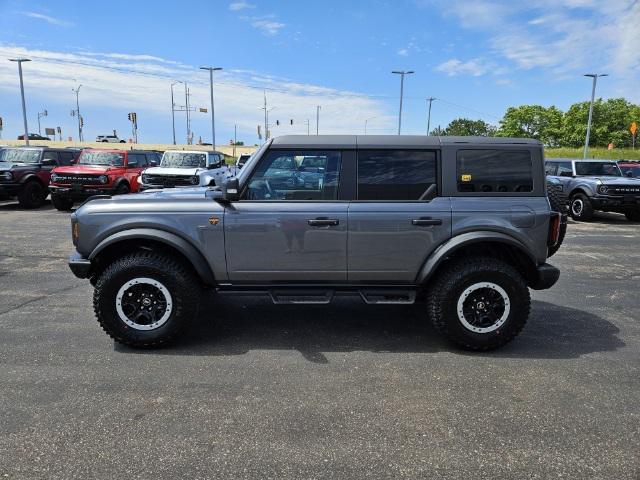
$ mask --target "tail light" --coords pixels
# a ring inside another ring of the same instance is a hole
[[[557,212],[551,212],[549,227],[548,242],[548,246],[555,246],[559,240],[560,235],[561,223],[561,214]]]

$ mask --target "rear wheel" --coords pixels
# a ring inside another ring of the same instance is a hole
[[[640,210],[635,210],[637,211],[633,211],[627,212],[625,214],[626,218],[630,221],[636,222],[640,222]]]
[[[57,210],[62,211],[68,211],[72,209],[74,203],[73,200],[67,197],[63,197],[59,195],[51,194],[51,200],[53,205]]]
[[[101,326],[115,341],[133,347],[159,347],[172,341],[185,331],[197,313],[200,296],[200,286],[198,280],[189,267],[168,255],[151,252],[136,252],[116,260],[100,273],[95,284],[94,297],[94,311]]]
[[[36,208],[42,205],[47,195],[47,191],[38,181],[32,180],[26,183],[21,191],[18,195],[18,200],[21,207],[29,209]]]
[[[428,293],[427,306],[429,315],[436,329],[452,342],[466,349],[473,350],[491,350],[507,344],[522,330],[528,318],[530,307],[530,297],[528,288],[521,274],[512,266],[498,259],[483,257],[476,257],[454,263],[446,269],[430,287]]]
[[[577,221],[588,221],[592,219],[594,211],[593,207],[588,197],[581,193],[577,193],[571,198],[570,207],[570,214],[573,219]]]

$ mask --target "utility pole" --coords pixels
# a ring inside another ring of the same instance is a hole
[[[176,142],[175,121],[175,108],[174,93],[173,89],[174,85],[178,84],[179,83],[184,83],[181,81],[175,81],[171,83],[171,103],[172,119],[172,123],[173,143],[175,146]]]
[[[364,130],[364,134],[367,135],[367,129],[368,121],[378,117],[375,117],[375,116],[367,119],[365,119]]]
[[[269,124],[269,120],[268,113],[277,107],[273,107],[269,108],[268,109],[267,104],[266,89],[263,94],[264,96],[264,106],[259,109],[265,110],[264,111],[264,138],[265,142],[269,139],[270,135]]]
[[[316,108],[316,135],[319,135],[319,125],[320,111],[321,107],[319,104]]]
[[[395,74],[399,74],[401,76],[400,91],[399,113],[398,120],[398,135],[402,134],[401,133],[402,107],[403,105],[403,91],[404,79],[405,75],[413,74],[415,71],[392,71],[391,73]]]
[[[45,117],[49,114],[48,113],[46,109],[41,112],[38,112],[38,134],[41,135],[41,128],[40,119],[41,117]]]
[[[234,124],[234,139],[233,154],[234,158],[236,157],[236,153],[237,135],[237,124]]]
[[[215,137],[215,120],[214,105],[213,82],[213,71],[218,71],[223,69],[220,67],[199,67],[203,70],[208,70],[210,74],[210,95],[211,111],[212,133],[212,146],[215,151],[216,140]]]
[[[78,118],[78,131],[79,141],[83,141],[83,134],[82,130],[83,122],[81,118],[81,116],[79,108],[79,92],[82,85],[79,85],[76,89],[72,89],[72,90],[76,95],[76,108],[75,112]]]
[[[429,97],[427,100],[428,104],[429,104],[428,109],[428,113],[427,132],[427,137],[430,133],[430,124],[431,116],[432,102],[437,99],[433,97]]]
[[[307,128],[307,135],[310,135],[310,123],[309,119],[306,119],[306,123],[305,121]]]
[[[190,104],[189,99],[190,95],[188,86],[186,82],[184,82],[185,88],[185,106],[186,114],[187,136],[187,144],[191,146],[192,140],[191,126],[190,109]]]
[[[22,106],[24,127],[24,135],[26,146],[29,146],[29,137],[27,119],[25,98],[23,80],[22,63],[31,61],[30,59],[24,58],[18,58],[14,59],[9,59],[9,61],[16,62],[18,63],[19,78],[21,93]]]
[[[604,77],[609,75],[607,74],[585,74],[584,76],[593,78],[591,100],[589,110],[587,129],[584,149],[583,154],[583,159],[587,159],[589,148],[589,143],[591,126],[593,109],[595,94],[597,79],[599,77]]]

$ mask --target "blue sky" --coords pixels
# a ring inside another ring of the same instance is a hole
[[[172,79],[189,82],[194,107],[209,107],[208,74],[198,69],[202,64],[224,67],[216,76],[216,128],[218,144],[229,141],[237,124],[238,138],[248,143],[257,142],[256,125],[263,123],[262,100],[266,88],[272,120],[283,124],[272,128],[272,134],[307,133],[306,120],[314,133],[316,105],[321,105],[320,133],[362,133],[367,119],[369,133],[396,133],[400,79],[390,70],[409,69],[416,71],[405,82],[403,134],[426,132],[426,98],[433,96],[432,126],[445,125],[456,117],[480,118],[496,125],[507,106],[531,103],[563,107],[588,98],[591,85],[582,73],[603,72],[611,74],[598,85],[598,97],[623,97],[640,102],[640,2],[629,0],[579,0],[479,1],[463,0],[327,1],[320,2],[239,0],[230,1],[138,2],[109,1],[108,5],[75,1],[48,2],[0,0],[0,114],[4,121],[3,138],[15,138],[22,130],[16,65],[6,59],[21,55],[34,59],[24,67],[29,129],[37,132],[37,112],[47,108],[49,116],[42,119],[43,127],[62,126],[64,136],[78,136],[71,113],[76,98],[71,89],[81,83],[80,107],[85,119],[85,139],[116,130],[125,139],[131,135],[127,112],[138,112],[140,141],[171,142],[170,86]],[[192,114],[194,136],[210,142],[210,116],[199,112]],[[186,136],[184,113],[177,113],[176,128],[179,143]],[[177,103],[184,104],[182,84]]]

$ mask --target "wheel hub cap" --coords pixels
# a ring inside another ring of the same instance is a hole
[[[167,288],[160,282],[151,278],[139,277],[128,281],[120,288],[116,296],[116,310],[120,319],[131,328],[138,330],[152,330],[160,327],[166,323],[172,312],[172,298]]]
[[[489,282],[480,282],[472,285],[465,289],[460,296],[457,303],[457,312],[459,320],[465,328],[473,332],[482,334],[492,332],[498,329],[504,324],[508,317],[510,312],[510,302],[509,297],[504,289],[495,283]]]

